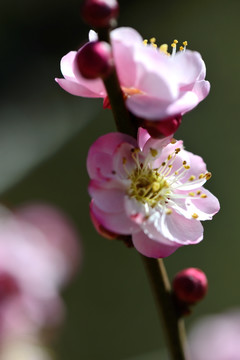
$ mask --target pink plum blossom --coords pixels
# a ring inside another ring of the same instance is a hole
[[[135,116],[152,121],[158,121],[180,116],[193,108],[208,95],[210,88],[209,82],[205,80],[206,72],[205,64],[198,52],[187,50],[182,47],[181,51],[176,52],[176,40],[173,44],[173,49],[172,56],[168,56],[166,49],[166,45],[161,46],[159,51],[153,41],[147,45],[138,32],[131,28],[121,27],[111,31],[111,39],[113,52],[116,68],[120,83],[126,102],[127,107]],[[72,94],[77,96],[103,98],[107,104],[107,94],[102,79],[91,80],[83,78],[77,68],[75,59],[77,52],[71,51],[61,59],[61,69],[64,79],[55,79],[63,89]],[[90,33],[90,40],[97,40],[97,35],[92,30]]]
[[[46,205],[35,205],[18,208],[15,214],[3,208],[0,209],[0,343],[16,338],[36,335],[44,329],[59,325],[63,319],[64,313],[64,307],[58,291],[76,269],[79,250],[77,243],[77,236],[69,221],[56,209]]]
[[[201,221],[210,220],[219,209],[219,203],[216,197],[203,187],[204,183],[211,177],[202,158],[184,150],[182,141],[170,140],[170,138],[158,139],[151,138],[146,130],[139,128],[138,141],[128,135],[120,133],[109,133],[99,138],[90,148],[87,161],[88,172],[91,179],[89,187],[89,193],[92,198],[91,207],[91,214],[98,231],[100,226],[109,232],[122,235],[131,235],[134,246],[141,253],[146,256],[155,258],[166,257],[183,245],[198,244],[203,238],[203,228]]]
[[[203,318],[195,324],[190,333],[189,336],[190,359],[197,360],[239,360],[240,356],[240,312],[238,308],[221,314],[210,315]]]

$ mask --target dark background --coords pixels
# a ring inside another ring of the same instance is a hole
[[[84,260],[81,271],[63,295],[68,309],[66,323],[53,347],[58,359],[109,360],[121,360],[160,349],[164,343],[153,299],[140,257],[135,251],[125,248],[121,243],[108,241],[97,235],[90,221],[88,211],[89,198],[87,191],[88,178],[85,165],[88,148],[98,136],[115,129],[111,113],[102,109],[102,101],[81,99],[64,92],[54,81],[54,77],[61,77],[59,66],[60,58],[71,50],[77,49],[87,37],[89,28],[83,24],[79,14],[80,2],[75,0],[65,1],[41,0],[14,0],[0,4],[1,73],[0,122],[0,180],[1,202],[11,206],[30,201],[46,201],[61,207],[76,223],[82,238],[84,254]],[[209,97],[192,112],[186,115],[182,124],[175,137],[184,139],[186,149],[203,156],[213,176],[207,187],[220,199],[222,209],[212,222],[205,222],[205,237],[201,244],[180,249],[165,261],[170,277],[183,268],[189,266],[200,267],[207,273],[210,286],[207,298],[194,309],[194,314],[186,320],[188,329],[196,317],[238,306],[240,301],[239,272],[239,254],[240,250],[239,231],[239,202],[239,83],[239,24],[240,2],[236,0],[170,1],[172,2],[129,0],[120,2],[121,13],[118,24],[136,28],[144,38],[156,37],[158,44],[170,43],[176,38],[180,41],[188,40],[189,48],[201,52],[207,66],[207,78],[212,85]]]

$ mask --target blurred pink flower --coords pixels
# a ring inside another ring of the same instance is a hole
[[[240,360],[240,310],[233,310],[222,314],[214,315],[205,317],[196,323],[189,335],[190,359],[197,360]]]
[[[166,51],[166,46],[161,47],[159,52],[154,43],[147,45],[137,31],[131,28],[123,27],[115,29],[111,33],[111,38],[114,58],[119,79],[126,101],[127,108],[138,117],[153,121],[163,120],[182,115],[193,108],[208,95],[210,88],[209,82],[205,81],[206,71],[205,65],[199,53],[194,51],[186,50],[176,52],[176,42],[174,47],[172,56],[167,56]],[[107,103],[107,96],[103,82],[100,78],[95,80],[89,80],[82,77],[77,68],[75,59],[77,51],[71,51],[61,59],[61,69],[64,79],[56,79],[59,85],[68,92],[74,95],[85,97],[101,97],[105,99],[105,103]],[[96,40],[97,36],[94,32],[90,32],[90,40]]]
[[[89,192],[92,198],[91,211],[95,223],[101,224],[104,229],[117,234],[132,235],[132,241],[137,250],[145,256],[157,258],[168,256],[181,246],[200,242],[203,237],[203,228],[200,220],[210,220],[219,209],[219,202],[210,192],[202,187],[206,181],[211,175],[207,170],[202,158],[184,150],[182,141],[171,141],[167,138],[159,140],[151,138],[147,132],[140,128],[138,136],[138,142],[133,138],[127,135],[119,133],[110,133],[99,138],[90,148],[87,161],[88,172],[91,179],[89,187]]]
[[[0,216],[0,341],[21,336],[32,335],[46,328],[58,325],[63,320],[64,308],[59,293],[60,288],[76,268],[79,249],[77,245],[77,237],[74,230],[62,214],[55,209],[44,205],[33,205],[17,209],[16,215],[1,209]],[[72,267],[72,258],[75,262]]]

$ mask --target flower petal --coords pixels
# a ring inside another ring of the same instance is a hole
[[[132,239],[133,243],[135,247],[139,252],[145,256],[155,258],[162,258],[166,257],[170,255],[178,249],[181,245],[174,243],[169,242],[168,246],[165,242],[161,243],[161,241],[157,240],[150,238],[142,231],[133,234]]]
[[[198,80],[200,76],[202,77],[204,73],[205,67],[205,65],[200,54],[197,52],[188,50],[184,52],[178,52],[175,56],[173,60],[174,60],[174,69],[173,67],[174,74],[180,86],[189,85],[189,84],[193,84]]]
[[[202,80],[201,81],[197,81],[194,86],[192,90],[198,97],[199,101],[201,101],[209,94],[210,88],[210,83],[208,81]]]
[[[96,181],[92,180],[90,183],[88,188],[90,196],[91,196],[95,203],[98,208],[105,212],[116,213],[123,212],[124,210],[124,203],[125,191],[124,189],[114,188],[105,188],[101,187],[100,183]]]
[[[161,227],[161,231],[165,234],[167,229],[168,235],[167,233],[169,239],[183,245],[194,244],[200,242],[203,238],[203,227],[200,221],[193,218],[192,219],[188,219],[174,211],[173,210],[172,214],[166,216],[164,225],[166,228]]]
[[[92,204],[91,210],[98,221],[99,222],[103,225],[103,227],[117,234],[127,235],[137,232],[135,231],[139,231],[139,227],[133,222],[128,218],[124,212],[114,213],[107,213],[98,208],[94,202]]]

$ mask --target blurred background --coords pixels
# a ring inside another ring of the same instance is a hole
[[[89,147],[98,136],[115,129],[110,110],[102,111],[102,101],[77,98],[63,91],[54,81],[54,77],[61,77],[59,66],[61,57],[71,50],[76,50],[87,39],[89,28],[82,23],[80,16],[80,1],[14,0],[0,4],[1,77],[0,118],[0,181],[1,203],[11,207],[32,201],[49,202],[62,209],[74,222],[81,236],[83,252],[83,263],[78,274],[63,294],[67,309],[66,323],[52,346],[56,359],[111,360],[135,359],[136,355],[158,351],[164,344],[161,328],[150,289],[140,257],[133,249],[126,249],[122,243],[108,241],[97,235],[90,221],[88,212],[89,198],[87,191],[88,179],[85,163]],[[170,1],[119,0],[121,13],[118,25],[135,27],[146,38],[156,37],[158,44],[165,43],[171,44],[172,40],[188,41],[188,49],[200,51],[207,66],[207,78],[211,83],[211,92],[207,99],[192,112],[184,116],[184,120],[175,137],[183,138],[187,149],[204,157],[213,176],[207,187],[220,199],[222,209],[213,221],[204,223],[205,237],[201,244],[180,249],[165,261],[170,277],[183,268],[192,266],[201,268],[206,272],[209,280],[209,292],[207,298],[195,308],[192,316],[186,319],[187,329],[198,318],[204,314],[219,312],[231,307],[237,307],[240,302],[239,271],[240,236],[239,223],[239,134],[239,62],[240,50],[238,45],[240,2],[236,0]]]

